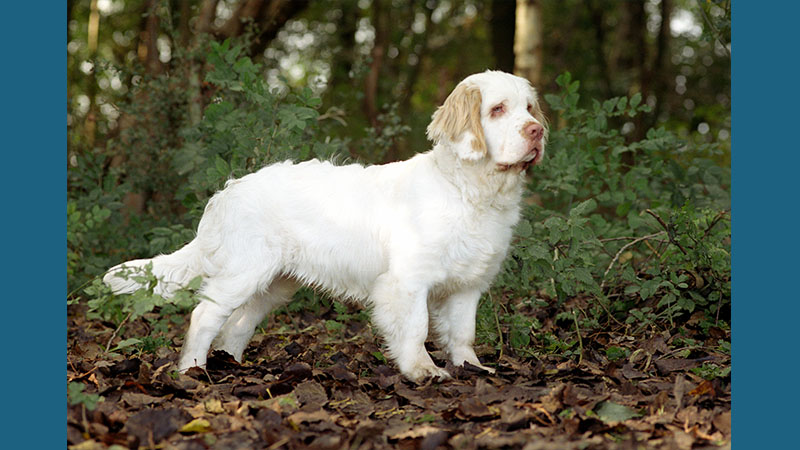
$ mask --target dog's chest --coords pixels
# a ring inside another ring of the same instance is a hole
[[[507,252],[518,215],[515,209],[505,211],[492,211],[488,213],[466,217],[454,224],[448,231],[448,237],[444,240],[440,255],[444,272],[444,284],[471,285],[488,285],[497,273]]]

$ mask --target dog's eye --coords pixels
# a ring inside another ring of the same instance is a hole
[[[528,104],[527,107],[527,111],[530,113],[534,112],[533,111],[533,106],[530,104]]]
[[[504,113],[504,105],[500,104],[493,107],[490,112],[491,112],[492,117],[496,117]]]

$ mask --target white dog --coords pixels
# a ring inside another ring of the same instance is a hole
[[[424,346],[429,331],[456,367],[468,362],[483,369],[473,349],[476,309],[482,292],[486,291],[502,265],[518,218],[526,168],[542,160],[547,133],[537,94],[527,80],[503,72],[488,71],[464,78],[435,113],[426,132],[434,148],[405,161],[378,166],[336,166],[328,162],[277,163],[229,183],[211,198],[200,221],[196,238],[176,252],[146,260],[134,260],[112,268],[103,279],[116,293],[129,293],[142,286],[118,274],[123,267],[140,268],[151,262],[153,273],[162,280],[156,290],[165,295],[200,274],[204,279],[201,292],[206,298],[194,309],[178,369],[205,365],[209,347],[225,350],[239,361],[255,329],[270,311],[288,302],[301,283],[373,307],[372,320],[384,337],[389,355],[405,377],[416,382],[428,377],[448,378],[448,372],[435,365]]]

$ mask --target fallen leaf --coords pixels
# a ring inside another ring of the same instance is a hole
[[[93,440],[86,440],[79,444],[68,446],[68,450],[103,450],[107,448],[106,446],[101,443],[97,442]]]
[[[476,420],[487,419],[498,415],[498,411],[493,411],[486,405],[478,399],[474,397],[472,397],[460,403],[457,409],[456,417],[463,420]]]
[[[122,394],[122,400],[130,406],[137,409],[147,405],[157,404],[163,402],[164,398],[160,397],[156,397],[145,394],[133,392],[126,392]]]
[[[331,367],[326,371],[331,375],[331,377],[337,381],[350,382],[354,381],[358,378],[354,373],[348,370],[344,367],[339,365],[335,365]]]
[[[211,431],[211,425],[209,421],[201,418],[198,418],[191,421],[182,427],[178,431],[181,433],[187,434],[196,433],[203,433]]]
[[[731,411],[725,411],[715,416],[712,422],[715,427],[726,436],[731,434]]]
[[[609,424],[613,424],[637,417],[641,415],[639,412],[627,406],[618,404],[610,401],[604,401],[598,405],[594,412],[597,414],[598,418],[604,422]]]
[[[628,363],[623,366],[621,371],[623,375],[628,379],[632,379],[647,378],[646,374],[633,368],[633,366]]]
[[[222,402],[218,399],[208,399],[203,402],[203,405],[206,412],[217,414],[221,414],[225,412],[224,407],[223,409]]]
[[[388,435],[389,439],[393,439],[398,440],[411,438],[412,439],[417,438],[424,437],[430,434],[438,432],[442,430],[427,424],[423,424],[425,425],[418,426],[406,431],[397,433],[392,435]]]
[[[705,394],[709,394],[714,398],[715,392],[712,382],[708,380],[705,380],[689,392],[690,395],[697,397],[701,396]]]
[[[175,408],[167,409],[148,409],[140,411],[129,418],[124,428],[128,433],[136,438],[140,445],[149,445],[151,442],[155,444],[177,431],[191,416],[181,409]]]
[[[699,363],[695,360],[691,359],[678,358],[669,359],[657,360],[655,363],[656,368],[663,374],[667,374],[671,372],[685,370],[696,367]]]
[[[299,424],[304,422],[307,423],[311,423],[323,421],[327,422],[331,421],[331,417],[329,413],[322,409],[320,409],[312,412],[299,411],[290,415],[287,419],[290,423]]]

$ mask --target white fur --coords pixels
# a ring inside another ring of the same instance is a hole
[[[424,347],[429,329],[456,366],[466,362],[482,367],[473,349],[477,303],[501,267],[517,220],[526,167],[542,158],[545,137],[525,137],[520,130],[539,122],[526,109],[530,103],[538,109],[536,93],[526,80],[501,72],[488,71],[465,78],[461,85],[480,89],[480,122],[485,139],[483,154],[472,141],[481,131],[465,129],[452,141],[434,122],[428,132],[435,144],[433,149],[405,161],[378,166],[336,166],[328,162],[277,163],[229,183],[208,202],[194,240],[173,254],[125,263],[111,269],[104,279],[116,293],[132,292],[141,286],[115,275],[120,268],[153,263],[153,272],[165,281],[157,289],[166,295],[198,274],[205,278],[201,291],[209,300],[202,301],[193,312],[178,369],[204,365],[210,346],[228,351],[239,361],[256,327],[271,310],[288,302],[300,283],[373,307],[373,320],[386,342],[390,356],[404,375],[415,382],[427,377],[448,377],[448,373],[434,364]],[[490,116],[492,106],[505,102],[506,112],[498,117]],[[453,112],[447,102],[436,114],[444,115]]]

